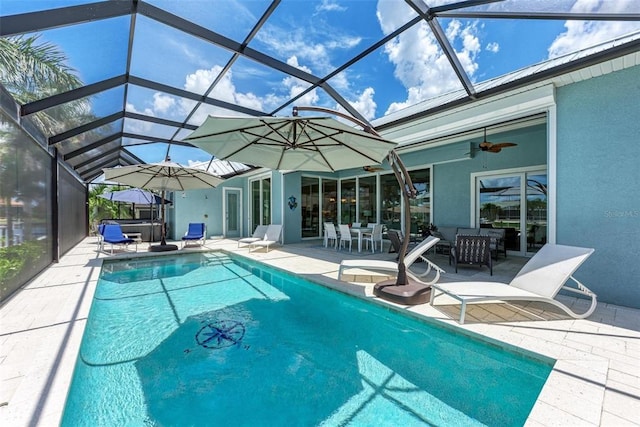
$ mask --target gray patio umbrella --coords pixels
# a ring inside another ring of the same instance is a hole
[[[165,199],[149,191],[138,188],[131,188],[127,189],[103,193],[98,196],[111,201],[125,203],[131,203],[134,211],[134,219],[135,217],[135,204],[148,204],[151,209],[151,218],[152,230],[150,234],[151,236],[151,241],[154,241],[153,224],[154,223],[153,216],[153,205],[160,205],[163,203],[171,204],[172,202]]]
[[[184,140],[224,160],[232,160],[277,170],[322,171],[330,172],[379,164],[388,159],[405,198],[405,235],[409,237],[410,223],[409,196],[415,198],[416,191],[406,170],[395,150],[396,143],[384,139],[375,133],[370,126],[342,113],[318,107],[294,107],[294,117],[208,117],[203,124]],[[361,126],[366,130],[360,130],[329,117],[297,117],[298,110],[318,111],[346,118]],[[408,238],[404,241],[398,260],[398,276],[394,283],[400,287],[410,283],[405,271],[404,256],[408,246]]]
[[[166,161],[157,163],[135,165],[103,169],[105,175],[105,179],[116,182],[141,188],[162,190],[162,201],[165,200],[165,191],[182,191],[215,187],[224,181],[223,179],[202,170],[184,167],[167,159]],[[163,216],[162,239],[159,250],[165,249],[177,249],[176,245],[166,245],[165,214],[165,203],[163,202],[162,207]]]
[[[149,191],[138,188],[128,188],[130,189],[119,190],[100,194],[99,197],[104,198],[110,201],[137,204],[153,204],[160,205],[162,201],[161,197]],[[165,200],[165,203],[172,203],[169,201]]]

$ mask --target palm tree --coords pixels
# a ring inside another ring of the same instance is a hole
[[[482,205],[480,212],[481,217],[485,219],[489,222],[494,222],[499,216],[503,209],[498,205],[489,202]]]
[[[49,43],[38,43],[39,35],[23,36],[0,39],[0,80],[18,103],[22,105],[79,87],[84,85],[73,69],[66,64],[68,58],[57,47]],[[85,100],[78,100],[65,104],[64,108],[56,108],[34,114],[32,118],[35,122],[46,135],[56,134],[60,127],[60,123],[66,123],[76,121],[78,117],[85,116],[89,110],[89,103]]]
[[[0,38],[0,81],[18,103],[23,105],[30,102],[77,88],[83,84],[73,69],[66,64],[67,58],[57,47],[49,43],[38,43],[39,35]],[[0,200],[6,208],[0,216],[6,217],[9,242],[11,239],[13,214],[10,208],[12,200],[22,201],[27,207],[35,195],[42,192],[41,183],[38,179],[19,179],[25,176],[35,177],[42,176],[41,166],[38,161],[25,153],[24,134],[14,125],[3,120],[0,127]],[[39,126],[45,135],[57,134],[61,129],[68,129],[81,120],[86,121],[90,110],[88,100],[76,100],[57,107],[36,113],[31,116],[35,124]]]
[[[91,225],[95,227],[102,219],[109,218],[114,218],[118,217],[118,205],[117,203],[98,196],[103,194],[108,187],[106,184],[98,184],[96,185],[92,185],[89,191],[89,221]]]

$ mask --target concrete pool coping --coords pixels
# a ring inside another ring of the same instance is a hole
[[[509,344],[556,360],[554,367],[527,421],[528,426],[572,425],[597,426],[613,426],[636,425],[640,415],[640,310],[600,303],[590,319],[576,320],[543,305],[479,304],[473,310],[469,306],[466,325],[457,325],[456,306],[443,302],[433,307],[428,304],[410,307],[395,307],[445,324],[449,327],[482,335],[492,341]],[[0,307],[0,424],[15,426],[29,425],[50,426],[59,424],[88,313],[103,259],[108,256],[97,251],[96,237],[88,237],[23,288]],[[209,239],[204,247],[187,250],[224,250],[237,253],[351,294],[373,299],[372,288],[381,276],[362,271],[337,281],[339,260],[365,255],[326,249],[316,242],[274,247],[268,252],[238,248],[235,240]],[[517,259],[494,270],[493,280],[506,280],[520,268]],[[441,280],[474,280],[475,270],[460,276],[445,274]],[[141,249],[137,254],[127,253],[116,257],[159,256]],[[371,257],[382,259],[392,259],[392,254],[381,253]],[[579,305],[587,302],[566,298],[566,303]],[[446,258],[438,258],[436,262],[447,270]]]

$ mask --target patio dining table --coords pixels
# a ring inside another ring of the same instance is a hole
[[[357,235],[358,239],[358,252],[362,252],[362,242],[363,234],[372,232],[373,229],[368,227],[351,227],[350,230],[353,235]]]

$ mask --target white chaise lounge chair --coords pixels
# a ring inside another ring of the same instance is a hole
[[[404,260],[407,276],[426,285],[431,285],[439,280],[441,274],[445,271],[423,256],[429,249],[433,248],[440,239],[432,236],[429,236],[406,254]],[[397,274],[398,270],[398,265],[395,261],[390,261],[366,259],[352,259],[350,260],[343,260],[340,265],[338,275],[338,280],[340,280],[344,271],[350,269],[361,269],[378,272],[386,273]],[[408,268],[419,259],[423,260],[427,265],[426,271],[418,275],[415,274]],[[430,281],[425,283],[424,279],[432,270],[434,270],[435,277]]]
[[[251,237],[242,238],[238,240],[238,249],[241,244],[249,245],[257,241],[263,240],[267,230],[268,225],[257,225]]]
[[[268,253],[270,245],[275,244],[279,242],[282,230],[282,225],[270,224],[267,229],[263,239],[253,242],[250,246],[250,250],[258,248],[265,248]]]
[[[456,282],[432,285],[430,304],[434,306],[434,300],[437,295],[446,294],[461,302],[460,324],[464,323],[466,304],[487,301],[539,301],[555,305],[574,318],[585,318],[592,314],[597,304],[597,296],[572,276],[581,264],[593,253],[595,249],[551,244],[546,244],[525,264],[517,275],[509,284],[496,282]],[[591,298],[591,306],[584,314],[578,314],[572,311],[569,307],[554,299],[561,288]],[[578,287],[570,287],[565,285],[568,279],[572,279]]]

